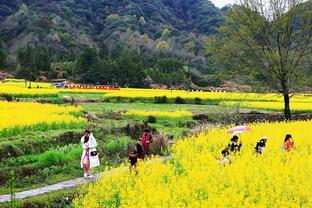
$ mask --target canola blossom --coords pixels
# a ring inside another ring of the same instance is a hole
[[[251,101],[247,101],[237,102],[225,101],[220,103],[222,104],[220,105],[231,106],[236,106],[238,105],[243,108],[255,109],[266,110],[282,111],[284,108],[284,103],[282,102],[271,102]],[[291,102],[290,104],[291,110],[296,111],[312,111],[312,102]]]
[[[110,91],[105,93],[106,96],[111,97],[118,97],[141,98],[151,98],[165,96],[169,98],[173,98],[180,97],[186,99],[192,99],[197,98],[204,99],[219,100],[242,101],[264,101],[279,102],[283,102],[283,98],[281,95],[272,93],[258,94],[260,93],[250,93],[228,92],[205,92],[195,91],[191,92],[183,90],[171,90],[149,89],[122,88],[121,90],[117,91]],[[312,102],[312,94],[298,94],[293,97],[291,101],[298,102]]]
[[[0,132],[4,130],[15,128],[35,126],[39,124],[46,124],[50,125],[55,124],[64,124],[86,122],[84,118],[80,117],[76,117],[70,113],[81,111],[80,108],[72,107],[66,107],[49,104],[45,104],[22,102],[8,102],[0,101]]]
[[[197,137],[190,137],[176,142],[171,150],[171,157],[167,162],[156,157],[147,162],[140,162],[137,167],[138,173],[130,172],[128,168],[119,168],[110,174],[106,174],[95,183],[85,187],[81,195],[74,200],[74,207],[87,207],[91,208],[110,207],[219,207],[274,207],[278,208],[283,207],[312,207],[312,182],[311,178],[312,168],[312,133],[311,129],[312,121],[302,121],[286,123],[263,123],[250,125],[251,131],[239,136],[243,144],[240,154],[232,155],[233,164],[227,165],[220,164],[216,158],[221,156],[221,150],[228,145],[230,137],[226,135],[227,128],[215,128],[201,134]],[[270,137],[262,155],[255,155],[254,150],[255,144],[264,135]],[[291,133],[295,143],[295,148],[288,152],[282,151],[281,146],[287,133]]]
[[[188,117],[192,116],[192,112],[188,111],[171,111],[173,112],[167,111],[146,111],[134,110],[130,110],[126,112],[122,115],[129,116],[148,116],[165,117],[170,117],[174,118],[181,117]]]
[[[183,90],[171,90],[149,89],[141,89],[127,88],[123,88],[119,91],[115,91],[107,92],[105,96],[112,97],[121,97],[142,98],[140,97],[147,98],[152,98],[156,96],[160,97],[165,96],[169,98],[173,98],[180,97],[187,99],[201,98],[202,99],[209,99],[232,100],[261,100],[278,101],[282,99],[275,94],[267,94],[247,93],[243,93],[221,92],[203,92],[197,91],[191,92]]]
[[[32,82],[31,86],[33,87],[29,88],[28,89],[29,83],[25,84],[24,80],[9,79],[7,80],[2,81],[4,82],[0,82],[0,94],[6,94],[14,96],[18,95],[19,96],[23,95],[27,97],[27,96],[32,97],[43,97],[41,96],[50,97],[54,97],[58,96],[58,93],[63,93],[61,92],[68,93],[66,92],[73,93],[99,93],[104,95],[104,91],[96,89],[73,89],[55,88],[54,84],[52,83]]]
[[[39,88],[30,88],[30,89],[23,87],[11,85],[6,85],[0,84],[0,94],[6,94],[15,96],[15,95],[34,96],[42,96],[55,97],[59,91],[60,90],[55,89]]]

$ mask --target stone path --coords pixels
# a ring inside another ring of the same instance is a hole
[[[15,194],[15,199],[23,199],[27,197],[35,196],[50,192],[60,190],[67,189],[81,185],[82,185],[91,181],[93,180],[81,178],[76,178],[78,179],[74,179],[62,182],[44,187],[39,188],[21,192]],[[11,201],[11,195],[0,195],[0,203],[7,202]],[[95,178],[98,178],[102,175],[98,174],[97,174]]]
[[[119,167],[121,168],[116,168],[108,171],[104,173],[100,173],[96,175],[93,179],[78,178],[70,180],[47,186],[39,188],[26,191],[19,192],[15,194],[15,199],[20,200],[29,197],[31,197],[54,191],[68,189],[82,185],[88,183],[96,181],[98,179],[104,175],[104,176],[108,176],[112,175],[116,171],[122,169],[120,170],[125,171],[130,167]],[[12,195],[9,194],[5,195],[0,195],[0,203],[9,202],[11,201],[11,196]],[[166,161],[171,157],[169,156],[161,159],[162,161]]]
[[[20,200],[25,198],[39,195],[47,193],[54,191],[68,189],[82,185],[88,183],[93,182],[100,178],[102,175],[109,176],[113,174],[116,170],[120,169],[121,168],[117,168],[106,172],[102,174],[103,173],[96,174],[94,178],[92,179],[78,178],[61,182],[59,183],[43,187],[30,190],[26,191],[19,192],[15,194],[15,199]],[[11,197],[10,193],[5,195],[0,195],[0,203],[9,202],[11,201]],[[128,169],[128,167],[125,167],[121,169],[124,171]]]

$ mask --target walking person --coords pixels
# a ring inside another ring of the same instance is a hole
[[[258,141],[255,147],[255,152],[258,154],[262,154],[262,152],[265,148],[266,144],[268,140],[268,137],[264,136],[262,137],[261,138],[259,142]]]
[[[227,147],[230,152],[235,152],[233,153],[239,152],[242,146],[242,142],[238,143],[239,137],[236,135],[234,135],[231,139],[230,143],[228,145],[228,147]]]
[[[96,149],[97,145],[96,139],[95,138],[92,133],[88,130],[87,129],[84,133],[84,135],[81,139],[81,143],[82,145],[83,151],[81,159],[81,167],[83,168],[84,172],[84,177],[87,178],[93,178],[93,173],[92,169],[100,165],[99,157]]]
[[[143,134],[142,137],[142,144],[145,154],[149,156],[151,155],[151,144],[153,141],[153,137],[149,129],[145,129]]]

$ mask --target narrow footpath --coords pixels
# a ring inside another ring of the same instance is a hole
[[[113,169],[103,173],[96,174],[94,178],[92,179],[78,178],[65,181],[55,184],[43,187],[25,191],[15,193],[15,198],[16,200],[20,200],[28,197],[32,197],[36,196],[55,191],[60,190],[68,189],[86,184],[92,182],[94,182],[104,175],[105,176],[109,176],[113,175],[115,171],[121,171],[119,170],[125,171],[129,169],[129,167],[125,166],[126,167],[121,167]],[[0,203],[10,202],[11,201],[11,197],[10,193],[5,195],[0,195]],[[164,162],[167,161],[170,157],[171,156],[167,156],[160,159]],[[148,163],[150,162],[149,160]]]

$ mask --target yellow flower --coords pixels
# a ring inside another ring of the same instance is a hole
[[[6,102],[0,101],[0,131],[9,129],[14,128],[22,127],[33,126],[40,124],[59,124],[87,122],[84,118],[74,116],[69,113],[75,112],[79,112],[81,108],[71,107],[66,107],[48,104],[44,104],[23,102],[16,102],[18,103],[10,102]]]
[[[158,156],[145,162],[139,162],[137,167],[138,175],[136,175],[127,168],[122,167],[115,170],[111,175],[106,174],[94,184],[84,187],[84,191],[74,202],[75,207],[157,207],[247,207],[271,207],[275,208],[286,207],[312,207],[312,182],[311,178],[312,168],[312,133],[311,129],[312,121],[300,121],[287,123],[266,123],[249,125],[252,130],[245,134],[239,135],[243,145],[240,153],[232,156],[233,164],[223,166],[215,157],[221,157],[221,150],[228,145],[230,137],[226,134],[227,128],[215,128],[201,134],[197,137],[190,137],[186,139],[177,141],[171,149],[171,158],[165,163]],[[264,134],[269,137],[265,152],[261,155],[255,155],[254,148],[256,144]],[[295,148],[289,152],[281,151],[281,146],[287,133],[291,133],[295,143]]]

